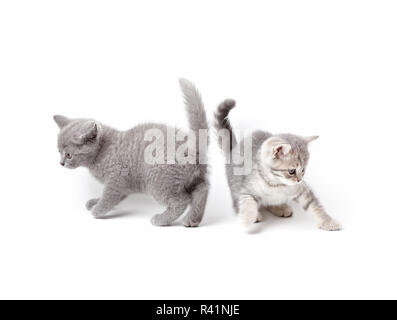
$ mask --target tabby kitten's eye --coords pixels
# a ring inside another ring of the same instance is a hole
[[[67,159],[71,159],[72,157],[70,153],[66,153],[65,155]]]
[[[294,175],[295,175],[296,171],[295,169],[292,169],[288,170],[288,171],[291,176]]]

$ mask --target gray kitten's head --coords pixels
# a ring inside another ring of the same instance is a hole
[[[266,140],[261,147],[261,163],[264,167],[268,179],[275,184],[294,185],[301,182],[305,173],[309,158],[308,144],[318,138],[318,136],[305,137],[301,137],[289,134],[283,134],[274,136]]]
[[[61,157],[60,164],[68,168],[73,169],[82,166],[88,166],[95,158],[99,150],[100,144],[101,128],[100,124],[93,120],[85,119],[72,119],[59,115],[54,115],[54,119],[60,129],[60,132],[58,136],[58,147]]]

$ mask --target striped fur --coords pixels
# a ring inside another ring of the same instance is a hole
[[[343,227],[339,223],[330,217],[325,211],[318,199],[310,188],[305,182],[301,186],[301,190],[298,194],[294,199],[304,210],[312,214],[317,221],[320,228],[325,230],[332,231],[339,230]]]
[[[236,103],[233,99],[226,99],[218,106],[217,110],[214,114],[215,119],[214,126],[218,133],[222,130],[227,130],[228,132],[229,141],[228,149],[223,151],[228,153],[232,150],[237,143],[236,138],[229,120],[228,116],[231,110],[235,107]],[[218,141],[220,148],[223,148],[222,142],[222,138],[223,137],[219,136]]]
[[[276,135],[263,131],[254,131],[251,136],[252,140],[252,170],[244,175],[235,174],[234,169],[240,165],[230,161],[232,155],[244,149],[245,137],[238,144],[228,117],[230,112],[235,106],[235,100],[225,100],[219,105],[215,115],[214,125],[218,135],[218,143],[224,153],[226,160],[226,174],[232,197],[234,208],[243,224],[248,225],[262,220],[261,209],[265,209],[278,217],[290,217],[294,214],[290,204],[294,201],[298,202],[302,209],[312,214],[318,221],[318,227],[327,230],[340,230],[342,226],[327,214],[312,191],[303,181],[309,158],[308,144],[318,136],[304,137],[291,134],[280,134]]]

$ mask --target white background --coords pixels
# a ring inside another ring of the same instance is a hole
[[[395,206],[396,179],[397,41],[397,1],[334,0],[330,1],[202,1],[171,0],[165,1],[24,1],[2,0],[0,4],[0,91],[1,125],[0,298],[264,299],[271,298],[397,298],[396,251],[397,216]],[[313,220],[299,209],[290,220],[268,216],[257,232],[248,235],[240,226],[232,210],[223,167],[223,160],[214,142],[211,147],[212,185],[205,218],[200,229],[186,229],[179,224],[166,228],[152,227],[150,217],[164,209],[147,196],[133,196],[121,204],[110,219],[94,220],[84,208],[85,201],[100,195],[102,188],[85,169],[68,170],[60,166],[56,143],[58,130],[52,119],[53,113],[74,117],[91,117],[120,129],[127,129],[143,121],[159,121],[185,128],[187,124],[177,80],[180,76],[191,79],[201,91],[210,118],[220,100],[228,97],[236,99],[239,105],[229,116],[236,129],[257,129],[321,136],[311,147],[312,156],[306,177],[329,212],[346,227],[342,232],[326,232],[317,229]]]

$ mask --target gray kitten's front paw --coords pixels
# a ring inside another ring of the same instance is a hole
[[[104,217],[105,217],[106,213],[98,212],[95,210],[97,208],[93,208],[95,209],[92,212],[92,216],[96,219],[100,219]]]
[[[100,199],[99,198],[95,198],[93,199],[89,199],[91,200],[87,201],[86,205],[86,209],[90,211],[91,211],[92,208],[98,203]]]
[[[337,231],[342,230],[342,225],[338,222],[335,220],[331,219],[323,221],[319,224],[319,228],[328,231]]]
[[[165,220],[162,214],[157,214],[151,218],[151,221],[152,225],[157,226],[168,226],[169,224],[169,222]]]

